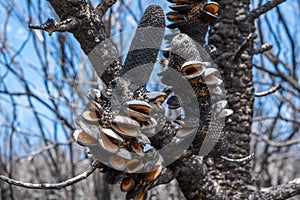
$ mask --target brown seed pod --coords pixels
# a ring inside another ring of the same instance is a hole
[[[221,84],[222,84],[223,81],[215,76],[209,75],[211,76],[208,76],[204,78],[204,82],[208,87],[212,87],[219,86]]]
[[[178,22],[185,19],[186,15],[178,13],[179,12],[170,11],[172,12],[169,12],[166,14],[168,19],[175,22]]]
[[[196,61],[189,61],[185,63],[184,63],[181,68],[181,73],[188,79],[192,79],[196,78],[200,76],[204,73],[204,68],[207,64],[207,63]]]
[[[124,106],[126,106],[130,109],[147,115],[151,112],[152,106],[146,102],[145,101],[137,100],[130,100],[132,101],[128,101],[124,103]]]
[[[133,197],[133,200],[146,200],[147,198],[147,190],[146,192],[144,188],[143,190],[140,191],[137,195]]]
[[[106,135],[122,143],[124,142],[123,138],[112,130],[108,128],[100,128],[101,132]]]
[[[83,146],[93,146],[98,145],[98,143],[97,139],[96,139],[83,131],[84,130],[79,129],[75,130],[72,134],[73,140],[77,143]]]
[[[132,119],[128,117],[122,116],[115,116],[112,122],[112,126],[111,124],[112,129],[122,135],[133,137],[137,137],[140,133],[139,130],[140,126],[138,122],[137,121]]]
[[[121,190],[121,191],[126,192],[130,191],[134,188],[135,184],[135,181],[133,177],[126,177],[124,178],[123,178],[120,186]]]
[[[100,120],[98,116],[99,116],[95,111],[89,110],[84,110],[81,115],[83,118],[85,120],[90,123],[99,123],[99,119]]]
[[[142,169],[143,166],[141,162],[140,163],[140,159],[136,158],[129,160],[126,165],[126,167],[129,173],[136,173],[141,169]]]
[[[150,182],[156,180],[159,176],[162,170],[162,167],[160,166],[156,166],[154,170],[150,172],[148,172],[144,179],[145,182]]]
[[[145,94],[146,98],[157,103],[162,103],[165,99],[167,95],[165,94],[167,93],[156,91],[152,92],[150,92]]]
[[[101,134],[101,136],[99,140],[100,146],[105,150],[108,152],[113,153],[115,153],[119,151],[119,146],[116,144],[112,142],[110,137],[104,134]]]
[[[217,95],[221,95],[223,93],[223,89],[222,91],[221,87],[217,86],[217,87],[212,88],[209,90],[212,94]]]
[[[226,106],[228,102],[225,100],[221,100],[217,102],[212,105],[213,112],[217,114],[221,112]]]
[[[220,9],[220,7],[218,3],[214,2],[210,2],[208,3],[203,6],[203,10],[210,13],[214,15],[218,13]]]
[[[129,146],[130,150],[139,155],[139,156],[143,156],[144,152],[143,151],[143,147],[137,142],[133,141],[131,142],[130,142]]]
[[[233,114],[233,110],[229,109],[223,109],[221,112],[216,115],[216,119],[221,119],[226,117],[232,114]]]
[[[146,114],[133,110],[129,108],[125,108],[124,111],[125,113],[134,119],[139,122],[146,122],[150,120],[150,116]]]
[[[86,105],[87,109],[89,109],[97,113],[97,117],[100,118],[100,115],[103,111],[103,109],[101,105],[95,101],[91,101]]]
[[[186,12],[190,10],[191,9],[191,5],[187,4],[183,4],[181,5],[174,5],[168,6],[173,10],[174,10],[178,12]]]
[[[141,131],[143,135],[144,134],[148,136],[154,136],[156,134],[157,122],[154,118],[150,117],[150,119],[147,124],[146,124],[141,127]]]
[[[111,165],[114,169],[121,170],[125,169],[126,165],[126,160],[120,156],[113,154],[112,156],[111,154],[110,161],[109,159]]]

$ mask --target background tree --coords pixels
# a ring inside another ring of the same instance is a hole
[[[90,163],[82,150],[69,138],[74,127],[72,116],[72,95],[81,95],[73,91],[73,85],[78,67],[84,63],[85,56],[81,53],[80,47],[86,55],[107,36],[135,27],[142,13],[149,4],[157,3],[167,10],[167,2],[121,1],[106,1],[98,2],[49,0],[50,5],[46,2],[1,2],[2,25],[1,42],[0,72],[1,80],[0,86],[1,122],[0,173],[12,178],[28,182],[42,183],[47,182],[60,182],[76,175],[89,168]],[[275,0],[267,2],[241,0],[243,1],[220,1],[221,7],[220,19],[212,25],[208,37],[208,43],[214,45],[217,49],[213,54],[214,60],[220,67],[227,92],[229,107],[235,111],[226,128],[230,145],[227,157],[238,159],[247,156],[253,151],[255,156],[251,164],[237,163],[217,158],[209,158],[205,160],[210,168],[205,181],[199,176],[192,188],[189,180],[183,177],[189,177],[191,170],[177,179],[183,194],[191,199],[205,198],[210,199],[233,198],[237,199],[260,198],[283,199],[300,194],[299,179],[289,182],[299,176],[299,158],[297,154],[299,139],[299,29],[297,22],[299,18],[299,1],[288,1],[279,6],[284,0]],[[83,198],[113,199],[120,198],[123,194],[116,192],[120,190],[104,183],[102,174],[95,172],[91,176],[77,184],[58,190],[31,190],[20,188],[0,182],[1,199],[36,198],[45,198],[49,199],[68,198],[72,199]],[[43,24],[47,18],[53,18],[62,23],[56,31],[73,33],[54,33],[49,37],[46,32],[28,29],[27,24]],[[153,195],[161,198],[165,195],[175,198],[183,198],[176,191],[176,181],[168,185],[156,187]],[[120,38],[118,49],[122,51],[124,38]],[[169,194],[163,191],[161,187],[169,187]],[[256,40],[253,33],[258,35]]]

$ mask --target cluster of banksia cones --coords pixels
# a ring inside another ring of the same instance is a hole
[[[200,110],[200,119],[195,120],[185,114],[189,113],[189,107],[172,89],[171,79],[166,82],[162,79],[163,84],[170,85],[159,91],[147,91],[145,86],[141,86],[131,92],[131,80],[127,78],[116,77],[105,90],[91,89],[86,93],[89,100],[84,110],[75,120],[79,128],[72,133],[74,141],[87,148],[95,158],[100,160],[108,169],[108,182],[113,184],[119,183],[122,191],[127,192],[126,199],[146,199],[148,190],[157,185],[164,166],[169,164],[166,157],[159,151],[166,143],[170,143],[169,149],[164,152],[169,157],[174,160],[188,154],[184,151],[176,151],[177,145],[181,145],[188,137],[193,143],[192,148],[198,148],[201,154],[201,150],[193,141],[193,137],[200,139],[203,144],[216,146],[223,131],[220,121],[231,114],[231,110],[225,108],[227,101],[223,99],[224,93],[222,86],[222,81],[217,73],[217,69],[210,60],[206,61],[206,57],[202,55],[197,44],[192,39],[199,31],[207,32],[206,27],[209,22],[216,19],[219,8],[218,4],[194,0],[168,0],[176,4],[169,7],[175,11],[167,13],[167,18],[174,22],[169,28],[178,28],[182,33],[173,38],[171,44],[171,51],[165,59],[167,67],[175,69],[181,74],[182,78],[188,81],[191,85]],[[159,6],[153,6],[146,10],[141,21],[146,22],[155,19],[154,13],[150,13],[151,17],[146,16],[152,11],[162,12]],[[171,119],[165,116],[166,109],[175,110],[181,107],[186,112]],[[212,137],[208,132],[208,125],[211,121],[217,127]],[[206,137],[210,138],[210,142],[202,141],[204,129]],[[134,60],[136,55],[134,53],[129,56]],[[211,100],[210,94],[218,97]],[[195,23],[199,23],[199,27],[195,27]],[[210,152],[212,148],[204,149]],[[193,30],[189,30],[189,26],[193,27]],[[182,52],[186,57],[180,56]],[[188,35],[192,31],[192,36]],[[206,121],[202,124],[201,120]]]

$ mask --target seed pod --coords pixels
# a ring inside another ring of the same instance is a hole
[[[110,137],[104,134],[101,134],[101,137],[99,141],[100,142],[100,146],[105,150],[108,152],[113,153],[115,153],[119,151],[119,147],[118,145],[113,143],[110,138]]]
[[[229,109],[223,109],[221,112],[216,115],[216,119],[221,119],[226,117],[232,114],[233,114],[233,110]]]
[[[140,126],[138,122],[128,117],[122,116],[115,116],[112,122],[112,126],[111,124],[112,129],[122,135],[133,137],[138,137],[136,136],[140,135],[139,130]]]
[[[84,120],[82,116],[77,116],[76,120],[75,118],[75,123],[86,133],[93,137],[94,138],[98,140],[99,137],[101,133],[100,128],[101,127],[97,124],[94,124],[88,123]]]
[[[127,171],[128,169],[128,173],[136,173],[141,169],[142,169],[143,166],[141,162],[140,163],[140,159],[136,158],[129,160],[126,165]]]
[[[149,136],[154,136],[156,134],[157,122],[154,118],[150,117],[150,119],[147,124],[143,125],[141,128],[141,129],[142,134],[146,134],[144,135],[151,137]]]
[[[117,140],[118,141],[123,143],[124,142],[123,138],[116,133],[112,130],[108,128],[100,128],[101,132],[106,135],[112,138]]]
[[[100,118],[98,117],[99,115],[94,111],[88,110],[84,110],[81,115],[83,118],[85,120],[90,123],[95,123],[95,124],[99,123]]]
[[[219,6],[218,4],[214,2],[211,2],[205,5],[204,6],[201,10],[201,17],[202,17],[204,21],[211,22],[213,22],[217,20],[218,18],[217,13],[219,10]]]
[[[209,75],[211,76],[208,76],[204,78],[204,82],[208,87],[212,87],[219,86],[221,84],[222,84],[223,81],[215,76]]]
[[[113,168],[118,170],[122,170],[125,169],[126,165],[126,160],[120,156],[114,154],[112,155],[111,155],[110,159],[110,163]]]
[[[98,145],[98,141],[94,138],[80,129],[75,130],[72,134],[72,137],[75,142],[83,146],[93,146]]]
[[[212,88],[209,90],[212,94],[220,96],[218,95],[221,95],[223,93],[223,89],[222,91],[221,87],[217,86],[217,87]]]
[[[181,14],[177,12],[172,11],[170,12],[169,12],[166,14],[168,19],[172,21],[177,22],[185,19],[186,16],[183,14]]]
[[[196,78],[200,76],[204,73],[204,67],[209,64],[204,62],[194,61],[189,61],[185,63],[184,63],[181,68],[181,73],[188,79],[192,79]]]
[[[217,114],[221,112],[226,106],[228,102],[226,100],[222,100],[220,101],[219,101],[212,105],[213,112]]]
[[[174,5],[168,6],[173,10],[174,10],[178,12],[186,12],[190,10],[191,9],[191,5],[185,4],[181,5]]]
[[[155,91],[154,92],[150,92],[145,94],[146,98],[150,100],[151,101],[157,102],[158,103],[162,103],[165,99],[167,95],[165,94],[167,93]]]
[[[133,101],[128,101],[124,103],[124,106],[126,106],[130,109],[147,115],[151,112],[152,106],[146,102],[145,101],[137,100],[131,100]]]
[[[217,14],[219,12],[220,8],[219,4],[215,2],[211,2],[206,4],[205,4],[202,9],[207,12],[211,13],[212,14]]]
[[[150,172],[148,172],[144,179],[145,182],[150,182],[156,180],[159,176],[162,170],[162,167],[160,166],[156,166],[154,170]]]
[[[124,178],[123,178],[120,186],[121,190],[121,191],[126,192],[130,191],[134,188],[135,184],[135,181],[133,177],[126,177]]]
[[[121,146],[117,154],[117,155],[127,160],[131,160],[132,159],[132,155],[126,148],[122,147]]]
[[[129,147],[131,151],[132,149],[132,151],[140,156],[144,156],[142,155],[144,154],[142,145],[137,142],[133,141],[131,143],[130,141]]]

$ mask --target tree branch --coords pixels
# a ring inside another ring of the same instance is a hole
[[[283,184],[267,188],[262,188],[262,189],[258,191],[257,197],[260,199],[269,199],[276,200],[287,199],[289,198],[300,194],[300,178],[297,178],[293,180]]]
[[[260,6],[257,8],[251,11],[249,15],[249,21],[253,21],[259,17],[263,14],[267,12],[277,6],[281,3],[285,2],[287,0],[274,0],[270,1],[261,6]]]
[[[48,18],[47,21],[40,26],[36,25],[29,24],[28,27],[32,29],[36,29],[46,31],[49,33],[50,36],[53,32],[65,32],[70,31],[76,27],[79,24],[76,18],[72,17],[60,22],[57,22],[53,19]]]
[[[49,183],[36,184],[30,183],[26,183],[16,180],[9,178],[1,174],[0,175],[0,180],[1,180],[9,184],[14,185],[20,187],[31,189],[54,189],[58,190],[65,187],[72,185],[85,179],[91,175],[95,170],[101,166],[101,165],[100,161],[96,160],[97,161],[94,161],[90,169],[77,176],[62,182],[58,183],[51,184]]]
[[[266,91],[260,92],[254,94],[256,98],[257,97],[261,97],[266,96],[273,93],[282,88],[280,84],[279,84],[275,86]]]

